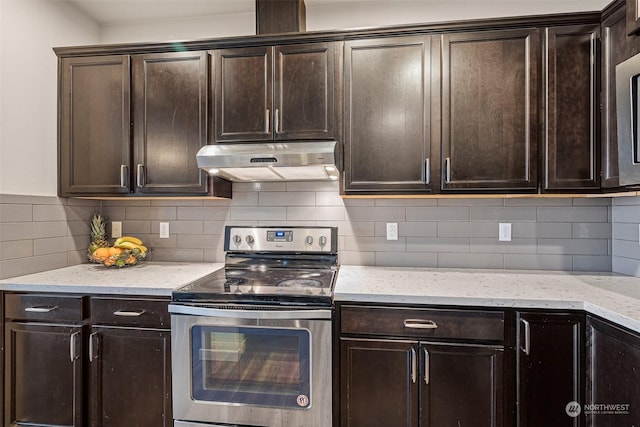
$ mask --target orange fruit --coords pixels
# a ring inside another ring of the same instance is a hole
[[[110,255],[110,253],[109,248],[106,248],[102,247],[104,248],[99,248],[94,251],[92,255],[94,259],[101,262],[107,259]]]
[[[118,255],[123,251],[120,248],[110,247],[109,249],[108,247],[109,253],[110,256],[116,255]]]
[[[130,255],[125,261],[125,263],[131,265],[135,265],[137,263],[137,259],[134,255]]]

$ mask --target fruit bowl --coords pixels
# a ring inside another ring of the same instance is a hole
[[[138,249],[124,249],[116,247],[105,247],[96,249],[93,253],[89,252],[88,257],[90,262],[102,264],[107,267],[115,267],[119,268],[136,265],[140,261],[146,258],[149,254],[148,250],[144,252]]]

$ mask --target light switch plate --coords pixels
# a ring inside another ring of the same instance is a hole
[[[160,222],[159,225],[159,237],[162,238],[169,238],[169,223],[167,222]]]
[[[118,221],[112,221],[111,226],[111,237],[113,238],[117,238],[122,237],[122,222]]]
[[[499,241],[511,241],[511,223],[500,223],[499,226]]]

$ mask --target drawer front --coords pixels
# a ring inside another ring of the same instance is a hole
[[[504,313],[491,311],[469,310],[451,310],[408,308],[382,307],[343,306],[341,310],[341,334],[376,335],[406,337],[425,339],[435,338],[440,339],[498,341],[504,341]]]
[[[83,321],[85,317],[84,303],[84,297],[80,296],[66,295],[26,294],[5,294],[5,318],[19,320],[32,320],[50,322],[78,322]]]
[[[170,316],[168,310],[169,299],[113,298],[91,297],[91,324],[156,328],[170,329]]]

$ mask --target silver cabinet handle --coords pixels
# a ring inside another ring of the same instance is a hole
[[[94,356],[94,352],[97,348],[97,342],[95,345],[94,342],[97,338],[98,332],[95,332],[89,335],[89,361],[92,362],[99,357],[96,353]]]
[[[144,169],[144,165],[142,164],[138,164],[137,167],[137,186],[140,187],[144,187],[145,183]]]
[[[448,158],[445,158],[445,181],[446,183],[450,183],[451,179],[451,162],[450,157],[446,157]]]
[[[524,326],[524,347],[520,346],[525,354],[528,355],[530,354],[530,326],[529,322],[524,319],[521,318],[520,321]]]
[[[265,111],[265,133],[270,133],[270,110],[267,108]]]
[[[124,164],[120,166],[120,185],[123,189],[124,188],[128,187],[128,166]]]
[[[145,312],[145,310],[133,311],[119,310],[112,313],[116,316],[127,317],[137,317],[142,316]]]
[[[425,161],[425,182],[426,184],[430,184],[430,158],[426,158]]]
[[[429,366],[430,368],[429,357],[429,353],[427,349],[423,347],[424,355],[424,380],[426,385],[430,384],[429,383],[430,377],[430,371]]]
[[[280,126],[279,109],[276,108],[275,110],[274,117],[274,128],[276,133],[281,133]]]
[[[70,360],[72,363],[79,357],[76,353],[76,344],[77,338],[80,333],[81,332],[76,332],[71,335],[70,340]]]
[[[413,383],[416,383],[417,377],[417,361],[416,352],[414,348],[412,346],[411,351],[411,378]]]
[[[46,313],[51,312],[57,309],[59,307],[57,306],[35,306],[31,307],[28,307],[24,309],[25,312],[40,313]]]
[[[419,329],[434,329],[438,328],[437,323],[431,320],[415,319],[404,319],[404,327],[408,328]]]

